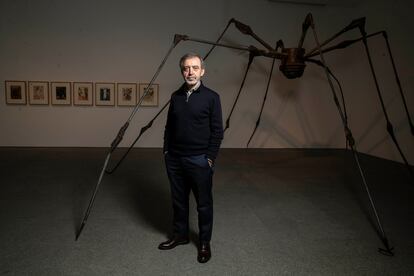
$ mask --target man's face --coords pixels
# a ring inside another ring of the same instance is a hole
[[[182,68],[182,74],[185,81],[188,87],[190,88],[197,84],[197,83],[201,78],[204,74],[205,70],[201,68],[201,62],[199,58],[197,57],[191,57],[193,58],[189,58],[184,61],[181,70]]]

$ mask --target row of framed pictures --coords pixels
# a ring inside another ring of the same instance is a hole
[[[5,81],[6,103],[13,105],[26,105],[27,101],[31,105],[49,105],[49,101],[53,105],[69,105],[86,106],[115,106],[116,103],[119,106],[135,106],[143,95],[149,84],[147,83],[114,83],[98,82],[94,83],[90,82],[62,82],[30,81],[27,82],[27,94],[26,91],[26,81],[9,81]],[[152,84],[142,101],[140,106],[150,106],[154,107],[158,106],[159,92],[159,84]]]

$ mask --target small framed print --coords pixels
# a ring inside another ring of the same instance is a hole
[[[150,88],[148,83],[140,83],[139,86],[139,97],[138,101],[143,97],[145,92],[148,86],[148,90],[146,94],[141,103],[141,106],[150,106],[154,107],[158,106],[158,97],[159,85],[157,84],[152,84]]]
[[[114,106],[115,104],[115,84],[113,83],[96,83],[95,86],[95,104],[98,106]]]
[[[74,82],[73,85],[73,93],[74,105],[82,105],[89,106],[93,105],[93,86],[92,82]]]
[[[51,82],[51,104],[54,105],[71,105],[71,83],[69,82]]]
[[[26,105],[27,102],[26,97],[26,82],[24,81],[5,81],[6,102],[8,104]]]
[[[45,81],[30,81],[28,82],[28,86],[29,104],[32,105],[48,105],[49,103],[49,83]]]
[[[137,85],[134,83],[118,83],[117,86],[117,105],[120,106],[135,106],[137,101],[136,99],[137,97]]]

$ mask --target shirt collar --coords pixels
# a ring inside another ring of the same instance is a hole
[[[201,81],[198,81],[195,86],[194,86],[189,90],[187,90],[187,93],[191,94],[193,92],[197,90],[201,85]]]

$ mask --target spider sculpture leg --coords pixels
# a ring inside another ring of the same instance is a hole
[[[359,154],[356,148],[352,133],[350,129],[345,120],[343,112],[339,104],[331,78],[327,68],[325,60],[321,48],[321,44],[318,39],[315,27],[312,19],[310,27],[311,26],[321,61],[326,73],[327,79],[334,97],[336,105],[342,121],[347,139],[357,165],[366,191],[373,211],[380,231],[381,237],[380,237],[386,249],[380,248],[379,251],[381,253],[390,256],[394,256],[393,249],[389,244],[388,239],[384,230],[372,196],[359,160]]]
[[[139,108],[142,101],[148,92],[148,89],[145,89],[144,93],[135,107],[130,116],[123,126],[120,129],[116,137],[112,142],[105,159],[104,164],[101,171],[90,200],[82,221],[80,226],[77,231],[75,240],[77,241],[81,234],[86,224],[88,218],[92,209],[94,202],[107,167],[112,154],[122,140],[125,133],[128,128],[131,121],[135,115]],[[151,87],[152,84],[156,79],[161,70],[172,51],[176,46],[180,40],[175,37],[174,41],[158,68],[152,79],[147,87]]]
[[[270,85],[271,79],[271,78],[273,74],[274,65],[276,58],[273,58],[272,61],[271,68],[269,74],[268,80],[265,93],[263,99],[261,106],[261,108],[253,131],[247,143],[246,147],[248,148],[251,141],[260,123],[260,122],[264,107],[267,97]],[[276,51],[280,48],[284,48],[282,40],[279,40],[276,45]]]

